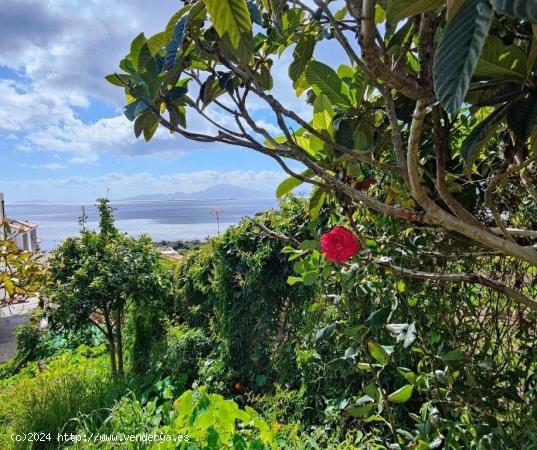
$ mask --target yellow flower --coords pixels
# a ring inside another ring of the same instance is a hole
[[[278,432],[281,430],[282,426],[282,424],[278,422],[276,422],[272,424],[272,427],[273,431]]]

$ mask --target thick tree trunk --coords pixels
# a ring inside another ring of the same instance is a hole
[[[113,329],[110,318],[108,312],[105,312],[104,316],[105,320],[106,328],[107,333],[106,334],[108,340],[109,352],[111,364],[111,369],[113,377],[117,379],[118,373],[116,358],[116,349]]]

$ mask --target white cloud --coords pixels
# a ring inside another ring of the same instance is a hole
[[[61,96],[46,90],[38,91],[12,80],[0,79],[0,96],[2,103],[0,110],[0,130],[15,131],[25,131],[56,123],[61,120],[70,120],[74,118],[74,114],[71,108],[75,106],[88,106],[87,99],[77,94],[71,94],[67,92]],[[11,140],[17,137],[11,132],[8,136]]]
[[[33,164],[30,166],[34,169],[57,170],[66,169],[67,167],[66,165],[58,163],[49,163],[47,164]]]
[[[142,30],[149,35],[163,30],[170,15],[181,6],[177,3],[164,0],[151,1],[151,14],[147,13],[148,3],[144,0],[123,1],[119,0],[51,0],[45,1],[25,0],[1,0],[0,5],[0,64],[21,72],[31,79],[36,86],[62,92],[68,89],[79,93],[105,98],[119,105],[123,101],[121,92],[104,81],[103,76],[116,70],[118,62],[128,51],[131,40]]]
[[[157,155],[164,157],[176,157],[188,151],[220,145],[192,142],[161,129],[150,143],[135,139],[132,124],[120,115],[89,120],[77,110],[93,106],[95,99],[100,98],[119,110],[123,103],[123,91],[105,82],[104,76],[116,70],[119,61],[128,51],[131,39],[142,30],[148,36],[163,29],[172,13],[181,7],[180,3],[167,0],[151,1],[151,14],[147,14],[148,2],[143,0],[49,0],[45,1],[25,0],[1,0],[0,5],[0,64],[18,72],[15,80],[0,79],[0,136],[13,141],[16,149],[26,152],[39,151],[50,152],[52,162],[60,153],[62,164],[98,164],[103,153],[111,153],[130,156]],[[273,62],[274,88],[272,92],[286,106],[306,118],[311,116],[311,108],[300,98],[296,97],[287,73],[292,57],[291,48]],[[261,126],[275,136],[282,132],[274,124],[274,117],[262,100],[251,97],[248,106]],[[188,118],[189,131],[214,134],[217,128],[191,113]],[[216,122],[233,130],[237,129],[232,116],[210,107],[206,110]]]

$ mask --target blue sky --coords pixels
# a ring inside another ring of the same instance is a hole
[[[202,144],[171,136],[162,129],[150,144],[135,139],[131,125],[120,112],[124,102],[121,90],[108,84],[102,77],[116,70],[117,64],[127,51],[134,36],[143,30],[148,36],[162,30],[173,12],[181,6],[180,2],[168,0],[152,0],[149,13],[144,0],[1,0],[0,10],[0,191],[5,192],[8,201],[44,200],[90,201],[110,190],[110,198],[122,198],[136,194],[200,190],[219,183],[229,183],[271,192],[285,176],[271,159],[252,151],[211,144]],[[288,106],[303,114],[310,114],[302,99],[296,99],[287,76],[287,69],[291,56],[290,50],[274,66],[275,94],[286,101]],[[326,62],[344,61],[339,53],[320,48]],[[255,111],[256,118],[272,130],[268,112],[261,109]],[[194,120],[188,124],[195,129],[206,130],[207,125]]]

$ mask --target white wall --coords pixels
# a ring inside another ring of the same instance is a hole
[[[33,251],[31,243],[31,237],[29,232],[22,232],[18,234],[17,234],[15,238],[15,240],[16,244],[19,249],[32,252]],[[26,236],[26,243],[24,237],[24,236]]]

